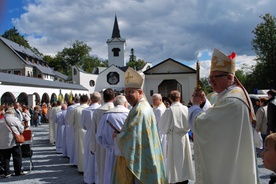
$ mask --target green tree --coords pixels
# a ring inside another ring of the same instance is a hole
[[[49,66],[54,67],[54,69],[66,75],[71,76],[72,74],[71,66],[76,66],[82,68],[86,59],[90,57],[89,52],[93,49],[86,44],[80,41],[77,40],[68,48],[65,47],[62,51],[57,53],[54,59],[49,64]]]
[[[20,35],[18,31],[14,26],[13,28],[7,31],[6,30],[2,36],[3,37],[20,45],[30,49],[33,52],[38,56],[41,57],[43,57],[43,55],[37,48],[33,47],[33,48],[29,45],[28,41],[23,37],[25,36]]]
[[[131,67],[137,71],[142,69],[143,68],[145,64],[144,60],[139,59],[137,60],[136,61],[136,57],[134,53],[134,49],[132,47],[130,54],[129,62],[126,64],[126,66]]]
[[[19,34],[18,30],[14,27],[13,28],[7,31],[6,30],[2,36],[3,37],[21,45],[27,48],[31,48],[28,42],[23,36]]]
[[[45,55],[44,57],[43,55],[43,60],[48,63],[48,64],[52,62],[54,58],[53,57],[49,55]]]
[[[49,67],[53,68],[54,70],[64,74],[66,74],[67,70],[67,68],[64,61],[63,60],[62,55],[61,57],[61,52],[58,52],[55,57],[53,57],[49,55],[45,55],[43,58],[44,61],[48,63]]]
[[[109,65],[108,64],[108,60],[103,60],[100,66],[103,67],[108,67]]]
[[[211,91],[212,93],[212,88],[207,77],[203,77],[205,78],[201,78],[200,81],[200,85],[203,91],[204,91],[206,95],[210,93]]]
[[[253,68],[253,72],[249,77],[252,81],[254,87],[257,88],[276,88],[276,72],[274,71],[276,67],[276,18],[275,18],[268,13],[263,16],[259,16],[264,20],[259,24],[258,24],[252,32],[255,36],[252,40],[252,45],[257,57],[257,63],[254,69]]]
[[[134,49],[132,48],[131,47],[130,59],[129,57],[129,62],[135,62],[136,61],[136,57],[134,53]]]
[[[142,69],[143,68],[145,64],[144,60],[139,59],[136,61],[132,61],[127,63],[126,65],[130,67],[131,67],[137,71]]]
[[[64,48],[61,53],[61,55],[65,61],[66,64],[69,65],[75,65],[79,67],[81,67],[83,63],[85,58],[89,56],[89,52],[93,49],[86,44],[81,41],[76,40],[69,48]]]
[[[93,73],[92,72],[95,68],[100,66],[105,67],[107,66],[98,58],[96,57],[92,57],[90,56],[86,58],[85,57],[82,68],[85,72],[89,73]]]
[[[243,71],[245,70],[240,69],[238,70],[236,70],[235,75],[243,85],[246,83],[246,78],[247,76],[245,72]]]
[[[40,52],[39,51],[36,47],[32,47],[31,49],[33,53],[34,52],[38,57],[39,55],[42,59],[44,57],[42,53]]]

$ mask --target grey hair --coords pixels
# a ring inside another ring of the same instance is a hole
[[[234,83],[235,77],[235,75],[231,73],[229,74],[232,75],[232,83]]]
[[[157,93],[156,93],[151,96],[153,97],[157,97],[158,99],[162,99],[162,98],[161,94]]]
[[[7,114],[15,114],[15,112],[14,108],[11,107],[9,108],[4,112]]]
[[[116,96],[113,103],[114,103],[114,106],[120,105],[124,105],[127,101],[125,97],[126,96],[121,95],[117,95],[119,96]]]
[[[234,74],[230,73],[228,74],[232,76],[231,83],[234,84],[235,76]]]

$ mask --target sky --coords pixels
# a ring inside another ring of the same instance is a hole
[[[55,56],[57,52],[69,47],[75,40],[82,41],[92,48],[91,55],[96,56],[102,59],[108,59],[107,45],[106,43],[107,39],[111,38],[115,15],[117,16],[121,37],[126,39],[125,61],[128,61],[131,48],[134,48],[134,53],[137,58],[151,63],[155,65],[169,58],[173,59],[193,68],[196,68],[196,61],[200,62],[200,77],[207,77],[209,73],[211,55],[214,49],[217,48],[226,54],[237,53],[237,58],[236,69],[247,68],[255,64],[255,54],[252,48],[251,42],[254,35],[252,32],[257,25],[264,21],[259,17],[268,13],[275,17],[276,13],[275,9],[276,5],[276,0],[214,0],[210,1],[202,0],[77,0],[0,0],[0,35],[15,26],[19,33],[27,39],[31,47],[36,47],[42,54]]]

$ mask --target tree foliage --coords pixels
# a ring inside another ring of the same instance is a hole
[[[200,81],[200,85],[202,89],[205,93],[206,94],[210,94],[208,93],[212,92],[212,88],[207,77],[203,78],[201,78]]]
[[[36,47],[32,47],[34,48],[31,48],[32,52],[34,52],[36,55],[41,57],[42,58],[45,56],[40,52],[39,51]]]
[[[257,63],[254,69],[253,68],[253,73],[249,75],[249,78],[255,87],[267,89],[272,88],[276,89],[276,74],[275,70],[276,66],[276,18],[275,18],[268,13],[263,16],[259,17],[264,20],[263,21],[255,27],[255,29],[251,32],[255,35],[252,41],[252,45],[257,57]],[[251,80],[254,79],[256,80]]]
[[[144,60],[139,59],[137,60],[136,61],[136,57],[134,53],[134,49],[132,47],[129,60],[129,62],[125,65],[132,68],[136,70],[136,71],[140,70],[144,67],[145,63]]]
[[[3,37],[10,40],[23,46],[27,48],[31,49],[31,48],[28,42],[23,36],[19,34],[18,30],[14,27],[13,28],[7,31],[6,30],[2,36]]]
[[[93,49],[86,44],[80,41],[76,40],[76,41],[72,43],[70,47],[65,47],[62,51],[58,52],[54,58],[49,60],[49,66],[54,68],[54,70],[58,71],[66,75],[67,75],[71,76],[72,74],[71,66],[76,66],[82,68],[85,63],[86,59],[90,57],[89,52]]]
[[[135,49],[131,48],[130,59],[129,57],[129,62],[135,62],[136,60],[136,56],[134,54],[134,50]]]
[[[84,59],[88,57],[89,56],[89,52],[93,49],[86,44],[81,41],[76,40],[69,48],[65,48],[60,52],[61,56],[64,60],[64,62],[68,65],[73,66],[71,65],[75,65],[79,67],[80,67],[83,65]]]
[[[90,57],[85,58],[83,64],[82,69],[88,73],[92,73],[95,68],[100,66],[101,67],[106,67],[108,66],[108,62],[106,61],[102,61],[98,58],[97,57],[93,57],[89,56]]]
[[[24,36],[20,35],[18,31],[14,26],[12,29],[5,31],[3,35],[0,35],[3,37],[20,45],[30,49],[33,52],[38,56],[43,58],[43,54],[40,52],[39,51],[37,48],[33,47],[33,48],[29,45],[28,40],[25,39]]]
[[[48,55],[44,56],[43,60],[47,62],[48,62],[49,67],[53,68],[54,70],[64,74],[67,75],[68,75],[68,70],[72,71],[69,69],[72,67],[67,66],[65,62],[62,57],[61,52],[58,52],[55,57],[53,57]]]

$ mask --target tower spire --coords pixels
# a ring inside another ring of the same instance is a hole
[[[117,16],[115,14],[114,26],[113,27],[112,38],[122,38],[120,36],[120,32],[117,20]]]

